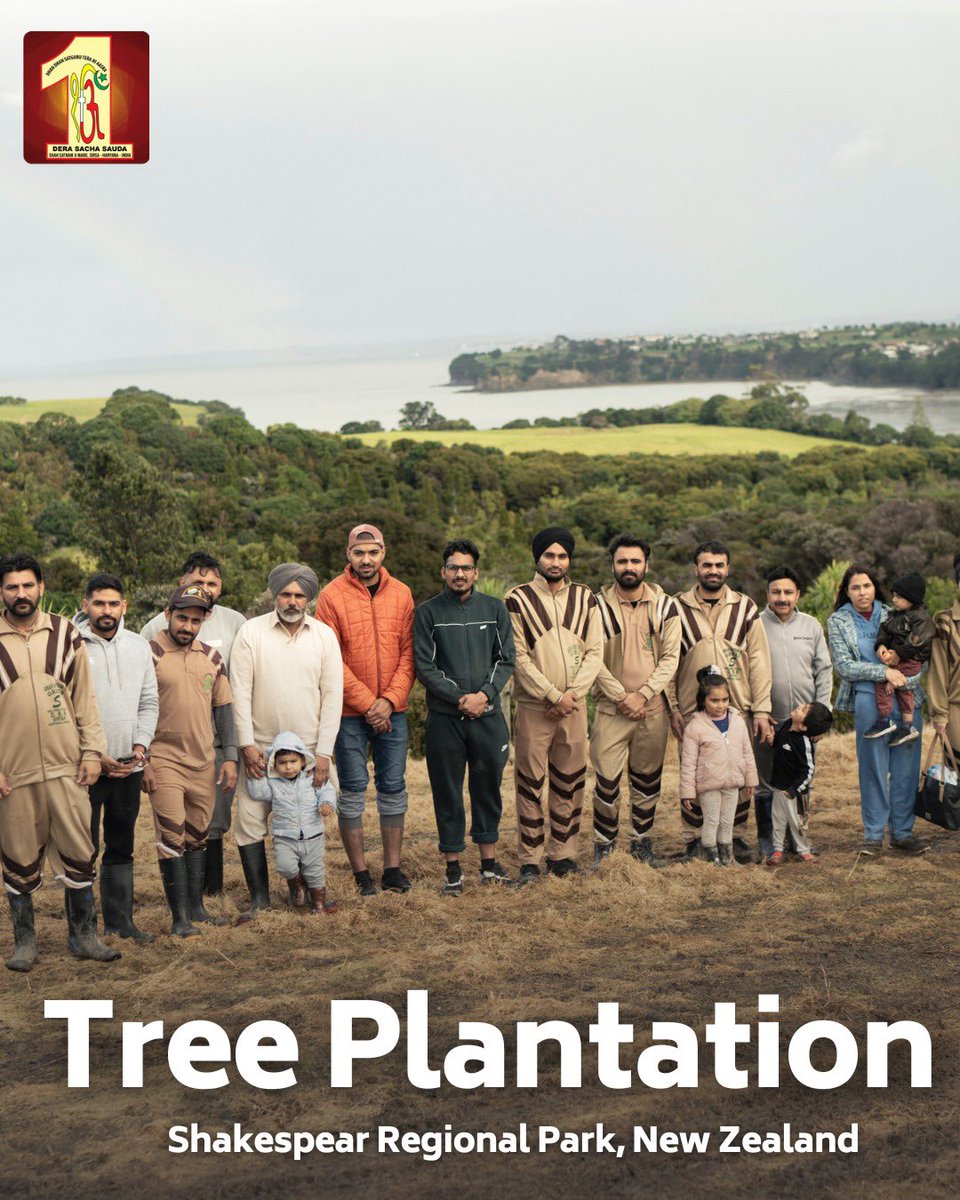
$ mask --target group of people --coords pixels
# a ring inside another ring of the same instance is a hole
[[[404,894],[412,886],[401,865],[406,810],[407,705],[416,678],[426,691],[425,750],[448,896],[463,892],[467,827],[463,790],[467,778],[471,839],[479,849],[479,882],[503,887],[576,872],[588,760],[593,765],[593,861],[599,865],[617,846],[621,792],[630,800],[629,853],[651,868],[701,858],[721,866],[758,860],[745,834],[754,807],[760,858],[776,867],[788,851],[813,862],[806,821],[818,739],[830,728],[833,710],[854,712],[865,854],[880,853],[888,829],[893,849],[912,856],[927,849],[912,833],[925,699],[938,734],[960,749],[960,601],[932,618],[923,605],[925,581],[913,573],[893,582],[891,608],[873,569],[855,564],[844,575],[827,629],[798,609],[802,583],[787,565],[769,572],[766,608],[729,586],[730,554],[717,540],[696,547],[692,588],[673,597],[647,578],[652,551],[643,537],[623,533],[609,545],[612,580],[597,593],[570,578],[575,539],[565,527],[544,528],[531,541],[536,574],[500,600],[478,590],[480,551],[468,538],[449,542],[438,563],[442,589],[420,605],[385,565],[386,543],[378,527],[362,523],[347,535],[345,569],[321,591],[315,571],[303,563],[280,563],[268,576],[273,609],[250,619],[219,604],[224,570],[206,553],[191,554],[165,608],[137,634],[126,629],[123,581],[110,573],[93,576],[74,620],[44,611],[42,568],[30,555],[0,559],[0,853],[16,943],[8,968],[28,972],[37,957],[31,894],[40,886],[45,857],[64,886],[71,952],[79,957],[109,962],[120,954],[99,936],[92,888],[101,837],[100,892],[104,934],[152,942],[134,921],[133,837],[143,793],[151,804],[159,868],[176,936],[229,920],[208,912],[204,898],[223,891],[223,839],[232,824],[250,900],[241,921],[272,905],[266,844],[270,826],[276,870],[287,882],[292,906],[323,916],[338,909],[325,883],[325,818],[335,816],[359,896],[379,890],[366,858],[363,822],[371,758],[383,856],[379,888]],[[652,837],[670,731],[680,743],[683,852],[671,860],[655,852]],[[502,775],[509,755],[511,680],[519,874],[514,880],[498,860]],[[831,706],[834,669],[841,685]]]

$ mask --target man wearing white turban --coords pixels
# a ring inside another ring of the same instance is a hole
[[[262,778],[266,769],[265,751],[280,731],[295,732],[316,760],[313,783],[320,787],[330,776],[333,750],[341,718],[343,691],[343,671],[339,644],[329,627],[307,614],[307,608],[315,599],[319,589],[317,576],[310,567],[300,563],[281,563],[269,573],[268,584],[275,601],[274,611],[249,620],[239,632],[232,648],[231,678],[237,739],[243,764],[237,795],[235,834],[251,901],[250,916],[271,905],[265,844],[269,805],[249,797],[245,778]]]

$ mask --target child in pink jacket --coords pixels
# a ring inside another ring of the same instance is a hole
[[[692,814],[701,808],[703,819],[701,844],[707,860],[718,865],[729,865],[735,861],[732,855],[732,830],[740,789],[749,802],[759,781],[750,733],[742,716],[731,708],[727,682],[717,666],[711,665],[698,670],[697,711],[686,726],[682,744],[680,780],[681,804]]]

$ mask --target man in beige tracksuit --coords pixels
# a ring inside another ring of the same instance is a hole
[[[512,621],[516,650],[515,695],[517,706],[515,729],[515,772],[521,885],[537,879],[546,836],[542,793],[549,774],[548,799],[549,834],[546,840],[547,871],[561,877],[575,870],[588,749],[586,699],[602,662],[600,615],[596,599],[585,585],[570,583],[567,574],[575,543],[572,534],[560,526],[539,531],[531,544],[538,572],[531,582],[511,589],[504,600]]]
[[[664,692],[671,685],[678,666],[680,647],[680,622],[670,599],[659,586],[644,581],[650,550],[648,542],[631,534],[620,534],[608,547],[614,581],[597,595],[603,631],[603,661],[594,686],[596,709],[590,743],[590,757],[597,776],[594,797],[595,860],[599,861],[614,848],[618,831],[620,788],[625,767],[631,806],[631,855],[652,866],[663,866],[665,861],[654,856],[650,835],[659,798],[665,750],[670,728],[669,712]]]
[[[39,610],[44,587],[40,565],[27,554],[14,554],[0,560],[0,726],[0,843],[3,849],[3,882],[13,917],[15,952],[6,964],[9,969],[25,972],[33,967],[36,955],[32,893],[41,886],[44,857],[49,857],[56,878],[64,884],[70,951],[79,958],[112,961],[121,955],[98,938],[92,887],[96,856],[91,838],[91,807],[87,788],[100,777],[100,757],[108,747],[99,717],[86,650],[77,628],[66,618]]]
[[[732,707],[742,714],[756,741],[772,742],[773,728],[770,720],[772,672],[769,646],[759,611],[751,597],[728,588],[729,552],[721,542],[711,541],[698,545],[693,556],[698,584],[673,598],[673,605],[680,622],[680,663],[674,685],[667,690],[673,732],[681,742],[685,724],[696,710],[697,672],[705,665],[718,664],[728,685]],[[754,862],[754,855],[744,837],[751,803],[742,796],[735,813],[733,851],[738,862]],[[692,811],[681,809],[686,844],[685,857],[695,858],[700,852],[699,830],[702,826],[702,814],[695,804]]]

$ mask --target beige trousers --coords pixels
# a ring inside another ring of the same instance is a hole
[[[0,800],[0,844],[2,848],[3,880],[5,891],[16,894],[28,894],[41,886],[44,857],[48,857],[56,878],[67,887],[80,889],[89,886],[95,878],[95,853],[91,837],[91,807],[87,789],[77,784],[72,777],[67,776],[16,787],[6,799]]]
[[[526,705],[518,705],[515,726],[515,774],[520,864],[538,864],[542,861],[545,842],[548,859],[576,859],[585,785],[588,744],[586,706],[582,701],[579,709],[558,721],[551,720],[540,707]],[[549,829],[546,839],[543,793],[549,775],[547,798]]]
[[[198,771],[185,768],[166,761],[154,761],[158,787],[150,797],[153,812],[159,858],[179,857],[187,850],[201,849],[206,845],[208,832],[216,801],[216,763]]]
[[[638,841],[649,834],[653,825],[660,792],[665,750],[670,730],[669,715],[665,709],[639,721],[597,709],[590,739],[590,759],[596,774],[594,798],[594,836],[597,843],[604,845],[614,843],[618,834],[621,779],[626,768],[631,809],[631,840]]]

